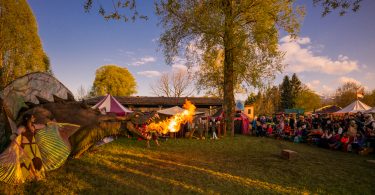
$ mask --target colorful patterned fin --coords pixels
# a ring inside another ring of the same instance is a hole
[[[50,123],[43,129],[39,130],[36,134],[36,140],[40,150],[42,159],[43,165],[46,171],[48,171],[56,169],[63,165],[70,153],[70,146],[67,141],[67,137],[64,136],[64,140],[60,133],[65,133],[65,135],[67,130],[71,131],[75,131],[80,127],[72,124],[54,123]]]
[[[25,158],[29,158],[23,151],[23,150],[20,146],[21,139],[21,135],[19,135],[1,155],[0,153],[0,181],[2,181],[9,184],[20,184],[22,183],[27,179],[23,177],[20,165],[20,162],[24,160]]]

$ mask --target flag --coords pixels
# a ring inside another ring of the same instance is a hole
[[[364,92],[363,87],[362,89],[358,89],[356,94],[357,98],[363,98],[364,96]]]

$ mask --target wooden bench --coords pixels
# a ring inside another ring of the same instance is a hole
[[[296,159],[298,154],[297,152],[291,150],[285,149],[283,150],[282,150],[281,154],[282,158],[290,160]]]

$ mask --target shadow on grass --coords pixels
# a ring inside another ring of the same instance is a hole
[[[152,162],[152,164],[159,164],[160,167],[164,167],[170,165],[178,167],[178,172],[183,173],[188,171],[188,170],[196,172],[196,174],[201,174],[208,175],[216,180],[222,180],[225,182],[232,182],[246,188],[253,188],[279,193],[309,193],[305,190],[299,189],[298,188],[285,186],[274,184],[267,182],[249,178],[238,176],[220,171],[215,171],[215,170],[198,166],[185,164],[180,162],[167,160],[158,158],[153,156],[135,152],[133,151],[125,150],[121,152],[108,152],[108,156],[116,156],[120,159],[137,159],[136,161],[141,162],[145,161]],[[198,187],[196,192],[203,192],[198,189],[203,189]],[[116,163],[121,163],[121,160]],[[127,167],[121,167],[126,168]]]

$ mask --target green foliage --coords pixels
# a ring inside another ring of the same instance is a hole
[[[112,11],[110,11],[101,4],[100,1],[90,0],[85,0],[84,3],[84,8],[86,12],[89,12],[92,8],[94,4],[94,2],[98,2],[99,3],[98,12],[100,15],[104,17],[104,19],[109,20],[124,20],[122,21],[127,22],[130,20],[134,22],[137,18],[147,20],[148,18],[147,16],[139,14],[136,8],[136,1],[134,0],[112,0],[112,8],[108,9]]]
[[[302,100],[298,100],[298,99],[302,92],[307,90],[305,86],[305,88],[303,88],[302,83],[299,79],[295,73],[294,72],[291,79],[289,79],[289,76],[285,76],[280,86],[281,100],[280,105],[282,109],[300,108],[297,105],[297,101],[301,101]]]
[[[274,86],[272,87],[268,87],[263,90],[262,90],[257,94],[255,104],[254,112],[258,115],[265,115],[269,116],[279,111],[280,111],[280,92],[278,87]]]
[[[281,108],[284,109],[292,108],[292,90],[290,81],[289,76],[286,75],[283,80],[283,81],[280,86],[280,96],[281,94],[280,100]]]
[[[341,107],[345,107],[346,106],[353,102],[357,97],[356,94],[357,94],[357,90],[361,88],[361,86],[353,82],[347,82],[345,83],[337,89],[335,94],[334,99],[335,104]]]
[[[19,77],[32,72],[47,72],[51,73],[50,66],[50,62],[42,47],[40,39],[38,35],[37,23],[33,14],[26,0],[0,0],[0,90],[13,80]]]
[[[350,9],[354,12],[358,11],[360,7],[360,4],[362,0],[313,0],[314,5],[318,5],[318,4],[324,8],[322,15],[323,16],[325,16],[335,10],[340,10],[339,13],[341,16],[346,14],[348,12],[346,11]]]
[[[301,108],[308,112],[309,111],[314,111],[314,109],[320,108],[322,105],[320,96],[318,95],[314,92],[306,87],[303,87],[297,95],[296,97],[295,104],[295,108]]]
[[[136,83],[135,79],[129,71],[125,68],[114,65],[105,65],[96,70],[96,75],[91,93],[91,95],[99,96],[102,95],[110,94],[114,96],[128,96],[136,93]]]
[[[297,107],[296,106],[296,102],[298,97],[302,91],[302,84],[301,82],[295,73],[292,75],[292,79],[290,80],[291,90],[291,108],[299,108]]]
[[[255,103],[257,99],[256,95],[254,93],[250,93],[250,94],[245,101],[245,105],[250,105]]]
[[[278,49],[278,30],[281,29],[295,37],[299,29],[299,16],[303,15],[302,10],[298,8],[294,9],[292,0],[280,0],[279,1],[269,0],[258,1],[254,0],[243,1],[223,0],[210,0],[206,1],[192,0],[179,1],[173,0],[160,0],[156,5],[156,11],[160,18],[160,22],[165,30],[160,38],[160,43],[167,63],[171,64],[175,58],[177,56],[195,41],[194,50],[200,50],[207,54],[214,53],[218,50],[223,50],[223,64],[222,68],[218,74],[213,74],[214,83],[219,79],[221,84],[218,91],[223,90],[225,117],[227,121],[227,130],[231,130],[234,113],[234,95],[235,87],[243,83],[253,86],[257,86],[263,82],[262,78],[274,77],[275,72],[280,71],[282,67],[280,61],[282,54]],[[202,63],[211,64],[210,61]]]
[[[375,106],[375,90],[371,90],[373,91],[367,92],[365,94],[363,100],[363,102],[370,106]]]

